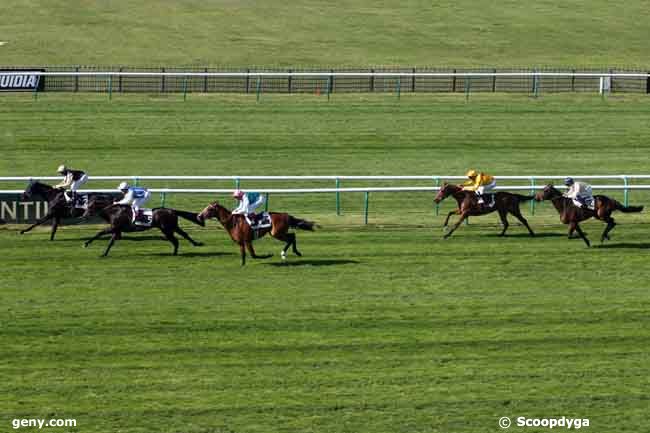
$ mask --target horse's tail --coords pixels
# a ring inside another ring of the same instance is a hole
[[[625,206],[619,202],[615,200],[615,209],[620,211],[624,213],[633,213],[640,212],[643,210],[644,206]]]
[[[313,231],[315,227],[320,227],[316,223],[309,221],[300,219],[292,216],[293,215],[288,215],[288,223],[291,228],[296,228],[304,230]]]
[[[174,210],[175,214],[180,217],[192,222],[200,226],[205,226],[205,222],[203,219],[199,218],[199,214],[191,212],[184,211],[178,210]]]

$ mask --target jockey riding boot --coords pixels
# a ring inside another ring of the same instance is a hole
[[[66,202],[69,203],[73,200],[72,199],[66,190],[65,192],[64,190],[64,197]]]
[[[478,204],[483,204],[484,202],[484,200],[482,194],[477,193],[478,199]]]

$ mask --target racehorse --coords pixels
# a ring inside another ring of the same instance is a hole
[[[40,197],[48,201],[48,213],[32,225],[20,232],[22,234],[30,231],[35,227],[42,224],[51,219],[52,221],[50,240],[54,240],[55,234],[64,217],[79,218],[83,216],[85,210],[81,208],[76,208],[73,203],[67,202],[64,195],[64,190],[59,188],[55,188],[43,183],[37,182],[31,182],[22,195],[22,200],[29,200],[35,197]],[[103,194],[88,194],[88,199],[94,199],[98,207],[102,207],[111,204],[113,200],[111,196]]]
[[[443,226],[446,230],[451,215],[456,214],[461,216],[456,223],[443,237],[448,238],[460,225],[468,216],[478,216],[488,214],[497,210],[503,226],[500,236],[504,236],[509,224],[507,217],[509,213],[513,215],[528,229],[530,236],[535,236],[527,221],[522,215],[519,207],[520,203],[534,199],[534,196],[528,196],[499,191],[494,194],[494,205],[479,204],[475,192],[462,190],[462,187],[444,182],[434,200],[435,203],[439,203],[447,197],[452,196],[456,199],[459,207],[455,210],[448,213]]]
[[[96,200],[89,200],[86,216],[90,216],[96,214],[103,218],[110,226],[100,231],[94,236],[83,244],[85,249],[95,240],[104,235],[112,234],[108,245],[102,256],[106,257],[110,250],[116,240],[120,239],[123,232],[136,232],[145,231],[155,227],[160,229],[163,233],[165,237],[173,246],[173,255],[177,255],[178,251],[179,243],[173,233],[177,233],[190,242],[193,246],[202,246],[203,243],[195,241],[183,230],[178,226],[178,217],[183,218],[203,227],[205,223],[197,218],[197,214],[168,208],[157,208],[153,209],[152,220],[151,225],[145,226],[136,225],[132,223],[132,211],[131,206],[114,204],[106,207],[98,206]]]
[[[571,198],[564,197],[561,191],[558,190],[551,184],[544,186],[544,189],[536,194],[536,201],[550,200],[560,215],[561,222],[569,225],[569,237],[570,239],[575,230],[586,244],[589,248],[590,243],[586,236],[579,225],[579,223],[593,217],[607,223],[607,225],[601,236],[601,244],[605,239],[609,240],[609,232],[616,226],[616,222],[610,215],[616,210],[626,213],[642,212],[644,206],[625,206],[616,200],[603,195],[594,195],[594,210],[589,208],[576,206]]]
[[[304,230],[313,231],[314,227],[318,227],[315,223],[297,218],[286,213],[269,212],[272,226],[253,230],[246,220],[244,215],[232,214],[229,210],[222,206],[218,202],[214,202],[206,207],[198,216],[199,219],[204,220],[216,217],[230,236],[232,240],[240,246],[241,258],[241,266],[245,265],[247,248],[252,258],[257,259],[271,258],[272,254],[260,256],[256,254],[252,244],[253,240],[262,237],[270,232],[271,236],[286,243],[281,252],[282,260],[286,260],[286,253],[290,245],[294,253],[298,256],[302,256],[297,247],[295,233],[289,233],[289,228],[298,228]]]

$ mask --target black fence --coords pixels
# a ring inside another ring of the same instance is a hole
[[[487,76],[465,77],[455,76],[395,77],[368,76],[360,77],[334,75],[341,72],[358,73],[511,73],[613,73],[625,73],[648,74],[648,70],[607,68],[601,69],[563,69],[553,68],[531,69],[507,69],[485,68],[476,69],[406,68],[333,69],[225,68],[180,67],[166,68],[106,67],[94,66],[34,66],[33,70],[43,70],[47,72],[102,72],[233,73],[279,72],[328,73],[332,75],[313,77],[298,76],[260,77],[254,75],[233,77],[195,76],[186,77],[176,76],[44,76],[41,91],[59,92],[172,93],[359,93],[450,93],[487,92],[522,93],[600,92],[600,77],[563,76]],[[611,77],[608,93],[650,93],[650,78],[644,77]],[[25,67],[0,67],[0,71],[30,69]]]

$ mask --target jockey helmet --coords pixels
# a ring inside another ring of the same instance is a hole
[[[571,177],[566,177],[564,181],[564,184],[567,186],[573,185],[574,183],[574,179]]]
[[[67,167],[64,165],[60,165],[57,170],[57,172],[61,174],[67,171]]]
[[[238,199],[242,199],[244,192],[238,189],[238,190],[233,191],[232,197]]]
[[[477,170],[471,169],[466,173],[466,176],[469,178],[473,178],[477,176],[478,174]]]
[[[129,186],[127,182],[121,182],[118,187],[118,190],[122,191],[130,189],[129,188]]]

